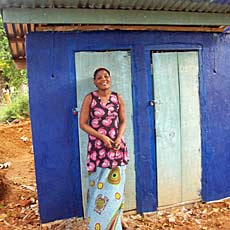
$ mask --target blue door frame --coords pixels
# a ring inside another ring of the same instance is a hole
[[[145,110],[147,110],[149,114],[151,110],[148,103],[149,100],[147,99],[144,104],[138,103],[140,97],[136,93],[138,89],[141,90],[141,87],[145,87],[142,89],[146,92],[145,85],[141,84],[138,81],[139,75],[137,75],[138,70],[137,66],[139,65],[141,60],[138,60],[138,47],[128,45],[118,44],[112,48],[110,44],[96,44],[94,47],[93,45],[87,48],[83,46],[88,46],[87,42],[81,42],[81,46],[73,52],[86,51],[93,51],[91,52],[100,51],[131,50],[131,62],[132,82],[133,108],[133,112],[134,116],[133,121],[134,127],[135,159],[136,179],[137,177],[136,191],[137,211],[142,213],[143,212],[156,210],[157,206],[156,192],[156,175],[155,164],[152,163],[155,162],[155,156],[154,149],[155,143],[152,142],[153,138],[153,130],[151,124],[153,124],[151,116],[146,119]],[[145,178],[149,178],[150,174],[152,179],[154,180],[150,181],[143,180],[143,176]],[[147,131],[150,135],[148,139],[145,137]],[[75,58],[70,66],[75,66]],[[143,150],[143,144],[146,146]],[[143,130],[140,126],[145,127]],[[140,116],[136,116],[137,113]],[[142,178],[140,181],[138,178]],[[75,69],[73,71],[75,74]],[[150,151],[148,146],[150,146]]]
[[[29,80],[29,92],[33,142],[35,154],[36,177],[37,181],[40,217],[43,223],[54,220],[83,215],[82,203],[79,150],[78,145],[77,119],[72,114],[72,110],[76,105],[76,87],[74,53],[78,51],[131,50],[133,100],[135,143],[137,211],[141,213],[156,210],[157,206],[156,167],[154,125],[153,118],[153,108],[149,106],[149,102],[152,98],[151,65],[150,50],[199,50],[200,60],[200,96],[202,143],[202,200],[207,201],[222,198],[230,195],[230,183],[225,182],[229,172],[230,158],[229,153],[230,145],[229,134],[230,126],[229,122],[230,106],[227,102],[230,98],[229,87],[229,79],[230,71],[228,67],[230,60],[230,38],[222,35],[218,36],[211,33],[170,32],[105,31],[103,32],[78,32],[64,33],[42,32],[30,33],[27,37],[27,64]]]

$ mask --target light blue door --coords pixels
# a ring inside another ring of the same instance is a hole
[[[77,104],[80,109],[84,96],[88,93],[96,89],[93,83],[93,73],[95,69],[102,66],[110,70],[111,74],[112,84],[111,89],[119,93],[123,96],[125,103],[126,114],[127,122],[126,131],[124,136],[128,147],[130,157],[130,161],[127,169],[127,173],[125,189],[125,210],[131,210],[136,209],[136,186],[135,171],[134,166],[135,162],[134,155],[134,142],[133,119],[133,113],[132,90],[131,86],[132,82],[131,71],[131,62],[130,51],[109,51],[105,52],[79,52],[75,53],[75,58],[77,93]],[[88,181],[88,174],[86,170],[87,144],[88,140],[87,136],[83,131],[79,130],[79,138],[81,162],[81,175],[83,198],[83,206],[85,211],[87,189]]]
[[[198,52],[192,51],[190,52],[170,52],[152,53],[153,83],[155,106],[155,118],[156,140],[157,174],[158,206],[166,206],[186,202],[191,202],[200,199],[201,181],[201,146],[200,123],[199,94],[198,73],[199,75],[198,60]]]

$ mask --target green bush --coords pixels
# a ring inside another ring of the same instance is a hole
[[[0,121],[2,122],[6,122],[6,121],[10,122],[16,119],[19,119],[29,117],[29,110],[28,95],[23,93],[20,93],[20,94],[14,97],[11,103],[11,104],[6,105],[2,105],[0,108]]]

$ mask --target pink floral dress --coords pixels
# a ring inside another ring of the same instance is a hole
[[[91,127],[98,131],[98,132],[107,136],[114,140],[116,139],[118,133],[119,121],[118,113],[119,109],[119,102],[117,93],[112,92],[109,99],[107,103],[102,102],[98,95],[96,91],[91,93],[92,97],[90,108],[90,119],[89,123]],[[96,167],[107,168],[114,168],[118,166],[122,166],[128,164],[129,159],[128,158],[128,153],[126,145],[122,137],[121,146],[119,150],[110,149],[105,147],[103,141],[89,134],[88,150],[87,165],[87,169],[90,173],[96,171]]]

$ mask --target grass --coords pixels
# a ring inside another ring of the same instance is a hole
[[[10,122],[16,119],[19,119],[29,117],[29,110],[28,95],[23,93],[21,93],[16,95],[15,95],[12,100],[11,104],[5,105],[7,104],[4,104],[0,106],[0,121],[3,122]]]

